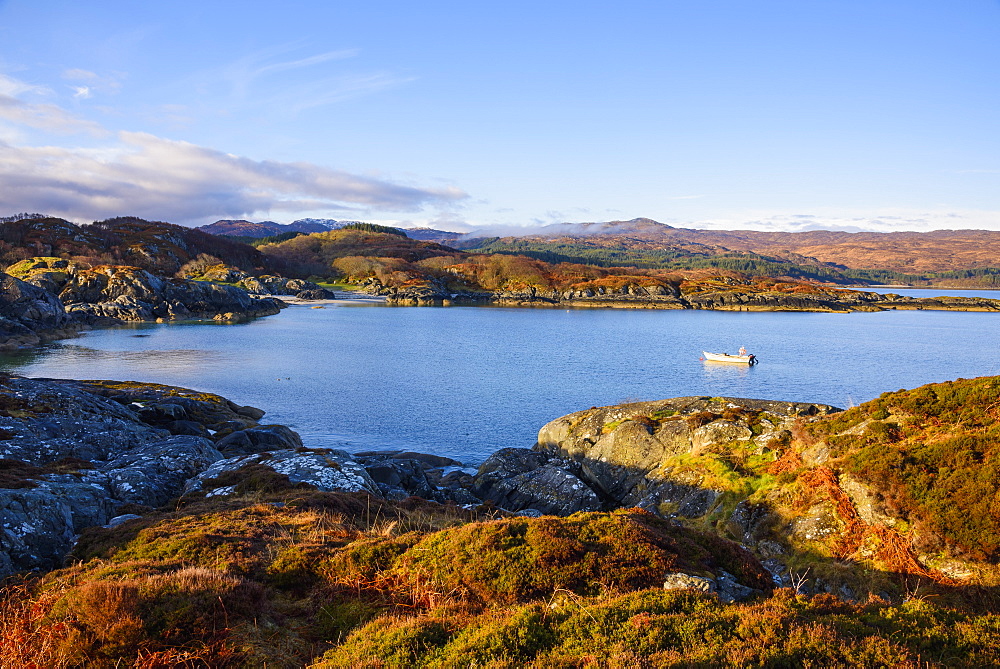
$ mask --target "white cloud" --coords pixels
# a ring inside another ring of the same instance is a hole
[[[797,232],[815,230],[893,232],[912,231],[921,232],[952,229],[977,229],[1000,230],[1000,212],[981,210],[922,210],[888,209],[862,212],[837,212],[818,214],[752,214],[745,216],[731,216],[681,223],[670,221],[671,225],[701,229],[724,230],[737,230],[742,229],[766,231]]]
[[[40,211],[77,220],[122,215],[134,215],[179,223],[203,221],[221,217],[244,217],[272,212],[352,212],[355,216],[379,212],[417,212],[429,207],[442,211],[468,196],[456,187],[422,188],[300,162],[259,161],[184,142],[165,139],[141,132],[120,132],[113,141],[97,148],[54,146],[25,146],[17,129],[18,125],[58,133],[85,133],[103,138],[111,134],[99,124],[78,118],[55,105],[30,103],[0,92],[0,118],[12,123],[12,129],[0,125],[0,211]],[[33,87],[9,78],[0,78],[0,89],[28,94]],[[87,80],[97,76],[85,71],[69,71],[66,77]],[[90,91],[87,84],[77,89],[83,97]]]
[[[92,94],[91,89],[87,86],[72,86],[74,93],[73,97],[79,99],[85,99],[90,98]]]
[[[203,221],[223,217],[245,217],[273,211],[293,212],[330,211],[418,211],[427,206],[444,205],[467,197],[456,188],[422,189],[304,163],[258,161],[183,142],[167,140],[144,133],[121,132],[117,145],[98,150],[55,147],[22,147],[0,143],[0,211],[34,210],[75,219],[97,219],[117,215],[134,215],[179,223]]]
[[[70,86],[75,92],[74,97],[79,98],[83,97],[90,98],[95,92],[110,93],[117,93],[121,87],[121,80],[125,75],[121,73],[115,73],[102,75],[86,70],[75,68],[63,71],[61,76],[65,80],[78,83]],[[85,91],[85,95],[81,95],[79,91]]]

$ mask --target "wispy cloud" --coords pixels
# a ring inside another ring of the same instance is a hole
[[[341,64],[359,57],[361,50],[352,48],[328,51],[297,57],[291,56],[304,50],[301,44],[285,44],[256,51],[219,66],[203,70],[180,84],[184,89],[195,88],[218,109],[234,108],[266,110],[268,114],[279,112],[293,115],[305,110],[325,106],[368,95],[412,81],[413,77],[364,68],[356,63]]]
[[[92,97],[96,93],[116,93],[121,89],[122,79],[126,76],[122,73],[117,72],[110,74],[101,75],[91,71],[77,68],[72,68],[63,71],[61,76],[65,80],[71,82],[70,87],[74,92],[74,98],[81,99]]]
[[[355,57],[361,52],[357,49],[343,49],[345,50],[332,51],[311,56],[304,58],[265,65],[258,68],[253,74],[258,76],[270,73],[279,72],[307,67],[324,63],[335,60],[341,60]]]
[[[48,104],[31,104],[9,95],[0,94],[0,118],[26,126],[60,134],[67,134],[86,133],[97,136],[103,136],[109,133],[97,123],[75,117],[56,105]]]
[[[294,94],[283,101],[291,111],[298,112],[372,94],[384,90],[412,81],[414,78],[400,78],[387,73],[374,73],[361,75],[350,75],[301,84],[294,87]]]
[[[46,87],[27,83],[4,74],[0,73],[0,95],[4,95],[14,97],[27,93],[45,95],[52,92]]]

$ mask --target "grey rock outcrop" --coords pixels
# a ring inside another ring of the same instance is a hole
[[[602,508],[601,500],[595,492],[571,470],[575,468],[573,464],[551,455],[526,449],[506,448],[491,455],[481,466],[474,479],[473,492],[482,499],[510,511],[536,510],[544,514],[567,515],[580,511],[596,511]]]
[[[237,285],[251,293],[259,295],[280,295],[293,296],[303,299],[334,299],[334,294],[314,283],[303,279],[293,279],[272,275],[265,275],[258,277],[247,277],[241,280]]]
[[[48,340],[69,336],[76,332],[78,328],[71,322],[62,302],[53,294],[39,287],[20,280],[7,274],[0,272],[0,350],[32,346]]]
[[[463,505],[478,505],[482,501],[471,492],[473,478],[462,470],[462,463],[447,457],[404,451],[369,451],[355,454],[354,458],[363,465],[376,484],[380,493],[387,499],[400,500],[413,496],[444,503],[452,502]]]
[[[259,410],[238,406],[218,396],[151,384],[30,379],[5,375],[0,378],[0,577],[23,570],[45,570],[56,566],[85,527],[106,525],[124,505],[161,506],[181,493],[184,483],[224,457],[210,438],[176,433],[177,423],[197,425],[203,434],[212,434],[214,426],[234,423],[244,430],[255,428]]]
[[[58,294],[69,314],[78,321],[94,324],[165,320],[201,320],[240,321],[279,313],[282,304],[271,298],[260,299],[251,296],[244,290],[234,286],[180,279],[166,279],[137,268],[107,266],[74,273]]]
[[[254,427],[233,432],[224,437],[217,442],[217,447],[227,456],[241,455],[297,448],[302,447],[303,443],[299,435],[284,425],[267,425]]]
[[[83,271],[65,259],[39,257],[20,262],[10,268],[19,278],[0,272],[0,350],[33,346],[46,341],[72,336],[83,327],[131,322],[180,320],[208,320],[239,322],[278,313],[285,304],[275,298],[255,298],[239,287],[202,281],[160,277],[140,268],[124,266],[103,266]],[[301,282],[306,289],[315,285]]]

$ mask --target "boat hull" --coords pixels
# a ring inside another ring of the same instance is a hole
[[[703,356],[705,360],[717,362],[723,362],[750,365],[755,364],[756,360],[755,356],[751,354],[747,355],[733,355],[722,353],[712,353],[703,351]]]

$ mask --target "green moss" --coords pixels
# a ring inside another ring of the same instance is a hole
[[[40,395],[35,399],[27,399],[2,392],[0,392],[0,416],[21,419],[35,417],[39,415],[48,414],[54,411],[52,406],[44,402],[44,396]]]
[[[612,432],[623,423],[629,419],[620,419],[622,420],[613,421],[602,425],[601,432],[602,434],[606,434]]]
[[[379,537],[365,538],[353,542],[348,546],[327,556],[317,568],[329,579],[339,582],[363,582],[372,581],[391,569],[396,560],[421,540],[421,536],[418,532],[396,537]]]
[[[148,392],[161,397],[183,397],[202,402],[219,405],[228,409],[228,400],[218,395],[190,390],[178,387],[152,383],[126,381],[88,380],[81,383],[99,388],[132,392]]]
[[[352,630],[366,624],[386,611],[385,607],[379,606],[372,602],[359,599],[351,599],[346,601],[330,603],[320,606],[315,615],[311,635],[319,639],[328,640],[338,643],[342,642]]]

